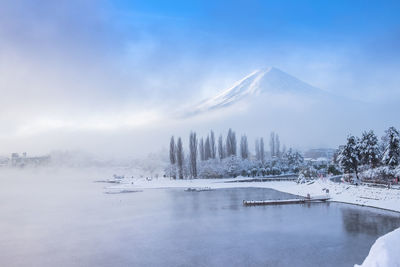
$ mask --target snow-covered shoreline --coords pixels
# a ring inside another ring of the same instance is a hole
[[[309,193],[311,196],[324,194],[328,188],[331,201],[378,208],[396,212],[400,212],[400,190],[396,189],[378,188],[363,186],[358,186],[341,183],[335,183],[327,179],[319,179],[311,183],[300,184],[290,181],[251,182],[235,182],[235,181],[247,179],[242,177],[241,178],[219,179],[204,179],[182,180],[172,180],[168,178],[163,178],[153,179],[149,181],[145,179],[134,179],[126,178],[122,180],[120,184],[114,185],[106,187],[112,189],[140,189],[163,188],[177,188],[200,187],[208,187],[213,189],[228,188],[244,188],[248,187],[267,188],[305,197]]]

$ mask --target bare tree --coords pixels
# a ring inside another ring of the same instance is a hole
[[[216,157],[216,145],[214,132],[211,129],[210,138],[210,142],[211,152],[211,156],[214,160]]]
[[[182,179],[183,179],[183,173],[184,155],[182,141],[180,137],[179,136],[177,143],[176,154],[177,152],[177,162],[179,174],[179,178]]]
[[[170,142],[170,148],[169,152],[170,160],[171,165],[174,165],[176,162],[176,149],[175,145],[174,136],[172,136]]]
[[[249,155],[248,148],[248,144],[247,137],[248,136],[244,135],[242,136],[241,137],[240,148],[240,152],[242,159],[247,159]]]
[[[191,132],[190,137],[190,145],[189,143],[190,151],[190,173],[192,178],[196,178],[197,176],[197,139],[196,134],[195,132]]]
[[[236,137],[235,132],[232,131],[232,129],[229,129],[226,141],[226,146],[227,156],[229,156],[236,155],[237,151],[236,146]]]
[[[262,137],[260,140],[260,159],[263,164],[265,160],[265,155],[264,142]]]
[[[275,152],[277,157],[280,157],[281,153],[280,152],[280,143],[279,136],[277,133],[275,136]]]
[[[225,151],[223,143],[223,139],[222,135],[220,135],[218,141],[218,152],[219,158],[221,161],[224,157],[225,159]]]
[[[260,145],[258,137],[255,142],[255,149],[256,159],[259,160],[260,160]]]
[[[270,139],[270,149],[271,157],[274,157],[276,155],[275,144],[276,144],[275,139],[275,133],[273,132],[271,132]]]
[[[210,139],[208,135],[204,144],[204,154],[205,160],[207,160],[211,158],[212,157],[211,152],[212,154],[211,150]]]
[[[201,138],[198,147],[199,145],[200,160],[203,161],[205,160],[205,156],[204,143],[203,138]]]

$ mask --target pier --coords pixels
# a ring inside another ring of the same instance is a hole
[[[244,206],[265,205],[276,205],[295,204],[299,204],[317,202],[324,202],[330,199],[330,197],[328,196],[314,196],[316,197],[304,198],[295,199],[277,200],[243,200],[243,204]]]

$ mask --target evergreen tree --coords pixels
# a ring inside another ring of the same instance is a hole
[[[190,135],[189,145],[190,155],[189,153],[190,161],[190,173],[192,178],[196,178],[197,176],[197,139],[196,134],[195,132],[191,132]]]
[[[176,154],[177,152],[177,161],[179,177],[181,179],[183,179],[183,174],[184,156],[183,147],[181,138],[179,136],[177,143]]]
[[[338,158],[339,163],[345,173],[350,173],[355,172],[357,178],[359,178],[358,173],[358,169],[360,161],[360,157],[359,140],[355,137],[350,135],[347,139],[347,144],[342,148]]]
[[[383,138],[384,146],[385,148],[382,159],[383,163],[393,169],[394,168],[398,165],[399,165],[400,155],[400,138],[399,131],[394,127],[390,127],[389,129],[385,131],[385,135]]]
[[[373,168],[374,168],[379,164],[380,160],[380,151],[377,137],[371,129],[369,132],[363,132],[362,137],[361,136],[359,147],[360,145],[360,150],[361,164],[364,165],[368,165]]]

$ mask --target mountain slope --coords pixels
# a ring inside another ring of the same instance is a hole
[[[257,70],[235,83],[232,87],[227,89],[214,97],[207,99],[194,107],[190,113],[194,115],[200,113],[228,106],[238,102],[241,100],[250,96],[266,93],[282,94],[289,93],[299,94],[318,93],[324,92],[276,68],[271,67],[265,69]]]

